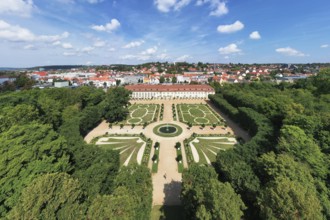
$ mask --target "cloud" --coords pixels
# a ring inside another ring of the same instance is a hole
[[[124,46],[122,47],[126,49],[142,46],[141,45],[145,42],[143,40],[139,41],[134,41],[129,43]]]
[[[150,48],[142,52],[141,51],[141,55],[152,55],[156,53],[158,49],[156,46],[151,48]]]
[[[244,24],[239,21],[236,21],[235,23],[228,25],[219,25],[217,29],[218,32],[223,33],[231,33],[236,32],[243,29],[244,28]]]
[[[257,40],[261,39],[261,37],[258,31],[255,31],[253,32],[249,35],[250,39]]]
[[[305,54],[297,50],[290,47],[285,47],[287,48],[279,48],[275,50],[277,52],[284,55],[289,56],[301,57],[306,56]]]
[[[35,50],[36,49],[34,45],[30,44],[29,44],[25,46],[24,45],[23,49],[28,50]]]
[[[228,46],[219,48],[218,50],[220,54],[224,54],[225,55],[239,53],[241,52],[241,48],[240,50],[236,44],[229,44]]]
[[[164,53],[157,55],[157,58],[160,60],[166,60],[170,58],[170,56],[168,54]]]
[[[3,14],[20,15],[18,16],[28,17],[30,16],[33,9],[35,7],[32,0],[1,0],[0,3],[0,15]]]
[[[71,49],[74,47],[69,43],[63,43],[61,44],[62,48],[67,49]]]
[[[121,24],[120,23],[117,19],[112,19],[111,22],[108,23],[104,25],[95,25],[91,26],[91,28],[97,31],[103,31],[110,32],[114,31],[119,28]]]
[[[93,46],[96,47],[103,47],[107,44],[106,43],[105,41],[98,40],[94,42]]]
[[[203,5],[207,3],[211,4],[210,5],[211,10],[212,10],[209,15],[212,16],[216,16],[218,17],[226,14],[230,11],[229,10],[227,6],[225,1],[217,0],[198,0],[196,3],[197,6],[199,6]]]
[[[29,30],[25,28],[23,28],[17,25],[12,25],[2,20],[0,20],[0,39],[1,39],[14,42],[30,42],[34,41],[39,42],[49,42],[53,43],[54,42],[68,37],[69,33],[67,32],[62,33],[64,34],[58,35],[42,35],[38,36],[33,33]]]
[[[81,49],[81,52],[88,53],[89,53],[95,49],[94,47],[85,47]]]
[[[76,56],[79,55],[75,52],[64,52],[63,55],[66,56]]]
[[[323,44],[325,45],[322,45],[319,47],[324,48],[328,48],[330,46],[327,44]]]
[[[103,2],[105,0],[87,0],[87,2],[91,4],[95,4]]]
[[[154,0],[154,3],[159,11],[166,13],[172,10],[172,9],[176,11],[177,11],[186,6],[192,1],[190,0]]]
[[[184,55],[179,57],[176,59],[176,62],[182,62],[186,61],[192,57],[189,55]]]

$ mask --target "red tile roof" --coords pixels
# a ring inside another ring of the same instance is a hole
[[[207,85],[178,85],[180,84],[172,85],[149,85],[142,84],[138,85],[131,85],[125,86],[125,88],[131,91],[136,91],[134,92],[141,91],[160,91],[164,92],[169,91],[173,92],[180,91],[203,91],[214,92],[214,90],[211,86]]]

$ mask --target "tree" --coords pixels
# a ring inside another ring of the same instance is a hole
[[[82,192],[78,181],[71,178],[68,174],[62,173],[56,173],[52,174],[46,174],[37,178],[24,189],[16,205],[9,213],[7,217],[10,219],[83,219],[85,211],[84,196]]]
[[[180,142],[176,142],[175,147],[177,149],[179,149],[181,147],[181,143]]]
[[[120,121],[124,119],[125,119],[128,113],[128,109],[127,108],[129,104],[129,101],[131,92],[127,90],[123,87],[116,87],[108,90],[105,100],[104,105],[105,113],[105,117],[107,121],[113,123],[111,122]]]
[[[177,77],[173,76],[172,79],[172,83],[175,84],[177,83]]]
[[[150,215],[152,202],[152,183],[150,170],[147,167],[135,165],[131,165],[126,167],[122,167],[116,178],[115,182],[117,187],[125,187],[128,191],[134,202],[132,209],[135,211],[133,219],[150,219]]]
[[[134,210],[134,201],[129,192],[125,187],[117,187],[112,195],[104,195],[102,196],[98,195],[93,201],[88,211],[88,219],[100,219],[98,220],[109,219],[120,220],[125,219],[129,220],[130,219],[134,219],[134,215],[136,210]]]
[[[163,84],[165,81],[165,80],[164,76],[160,76],[159,83]]]
[[[119,86],[121,84],[121,80],[116,80],[116,86]]]
[[[38,121],[39,116],[39,112],[38,111],[34,106],[26,104],[20,104],[13,107],[9,107],[9,106],[2,109],[0,115],[0,132],[9,129],[11,126],[16,125],[23,125],[30,122],[34,121]]]
[[[307,162],[312,168],[312,173],[318,177],[325,178],[328,173],[328,163],[326,163],[324,154],[321,151],[319,147],[315,144],[313,140],[306,135],[303,130],[296,126],[284,125],[280,131],[280,137],[278,143],[277,149],[281,152],[286,152],[298,158],[303,162]]]
[[[276,180],[271,182],[261,193],[261,195],[258,200],[260,205],[261,211],[261,218],[266,219],[316,219],[323,219],[322,212],[322,208],[314,190],[310,188],[310,185],[305,185],[297,181],[292,181],[286,178],[277,178]]]
[[[183,175],[183,179],[181,195],[186,219],[240,219],[243,215],[243,211],[245,206],[239,195],[237,195],[229,183],[222,183],[217,180],[217,175],[213,169],[213,168],[196,165],[194,163],[188,170],[184,170]]]
[[[168,83],[172,80],[171,79],[167,77],[166,79],[166,83]]]
[[[42,125],[35,123],[13,126],[7,131],[0,134],[0,153],[1,157],[0,174],[0,208],[1,212],[0,215],[3,216],[7,212],[4,210],[9,210],[18,203],[18,199],[24,187],[25,187],[36,177],[44,173],[61,172],[68,172],[72,170],[67,144],[64,138],[55,133],[49,125]]]

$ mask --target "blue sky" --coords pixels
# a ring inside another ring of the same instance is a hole
[[[189,62],[244,63],[295,63],[330,62],[330,0],[309,1],[305,0],[191,0],[0,0],[0,66],[11,67],[28,67],[40,65],[88,64],[97,65],[121,63],[128,64],[135,64],[155,61],[166,62],[185,61]]]

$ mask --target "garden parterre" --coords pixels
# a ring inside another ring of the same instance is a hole
[[[190,123],[193,125],[202,125],[202,124],[206,125],[210,125],[214,124],[219,125],[223,124],[223,119],[216,113],[206,104],[179,104],[177,105],[179,120],[184,123]]]
[[[197,137],[192,137],[188,139],[185,143],[185,147],[188,159],[188,162],[193,162],[203,164],[210,164],[213,162],[215,162],[217,153],[222,150],[227,150],[233,148],[233,146],[237,143],[236,139],[232,137],[222,136],[195,136]]]
[[[126,120],[125,119],[124,124],[130,124],[141,125],[145,123],[150,123],[157,120],[160,107],[159,105],[155,104],[134,104],[130,106],[129,105],[128,111],[129,109],[129,113]]]
[[[138,136],[114,136],[112,137],[103,137],[99,138],[96,144],[103,148],[115,150],[118,150],[120,155],[120,164],[126,166],[130,164],[136,163],[141,164],[147,143]]]

